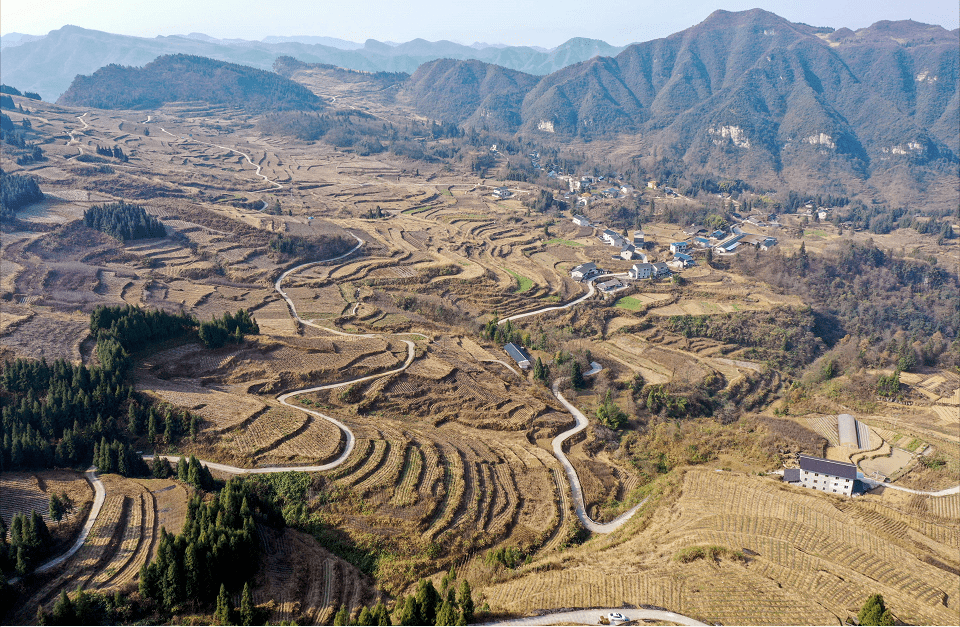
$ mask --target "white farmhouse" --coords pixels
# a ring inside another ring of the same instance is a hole
[[[800,482],[801,486],[826,492],[848,496],[852,494],[854,483],[858,477],[856,465],[849,463],[819,458],[800,454],[799,458],[800,468]]]
[[[652,264],[654,269],[653,278],[658,278],[670,276],[672,274],[666,262],[657,262]]]
[[[635,280],[642,279],[647,279],[653,276],[654,270],[653,264],[644,262],[639,264],[634,264],[628,272],[630,278]]]
[[[581,281],[593,277],[601,272],[599,268],[597,268],[596,264],[592,262],[588,262],[575,267],[571,271],[571,276],[574,280]]]

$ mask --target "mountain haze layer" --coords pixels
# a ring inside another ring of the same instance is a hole
[[[0,66],[6,84],[14,85],[22,90],[35,91],[48,100],[56,100],[68,87],[76,75],[88,75],[108,65],[142,66],[162,55],[189,54],[266,69],[280,56],[290,56],[305,62],[330,64],[349,69],[365,71],[413,72],[423,63],[441,58],[475,59],[534,74],[547,74],[567,65],[599,55],[617,54],[624,49],[596,40],[575,38],[550,51],[545,52],[531,47],[492,47],[476,48],[447,41],[429,42],[421,38],[395,46],[371,39],[361,45],[327,38],[271,37],[263,41],[223,40],[197,34],[144,38],[112,34],[73,26],[65,26],[40,38],[4,48]]]

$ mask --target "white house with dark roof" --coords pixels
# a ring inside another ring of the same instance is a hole
[[[622,259],[627,260],[631,260],[636,259],[638,254],[634,245],[630,244],[627,244],[621,248],[619,255]]]
[[[686,253],[688,249],[688,243],[684,241],[682,242],[675,242],[670,244],[669,248],[671,253]]]
[[[601,234],[600,237],[603,241],[612,246],[623,247],[626,243],[621,235],[609,229],[605,229]]]
[[[857,465],[850,463],[825,459],[801,454],[799,458],[800,472],[799,482],[802,487],[823,491],[828,493],[839,494],[850,496],[858,476]]]
[[[600,273],[602,271],[592,262],[588,262],[574,267],[571,271],[571,277],[578,281],[588,279]]]
[[[590,221],[587,217],[578,214],[573,216],[572,220],[575,225],[583,227],[588,227],[592,225]]]
[[[644,262],[639,264],[634,264],[628,272],[630,278],[635,280],[642,279],[647,279],[653,276],[654,270],[653,264]]]
[[[657,262],[652,264],[654,269],[653,274],[653,278],[658,278],[670,276],[672,274],[666,262]]]

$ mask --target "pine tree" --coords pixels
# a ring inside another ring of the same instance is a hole
[[[407,596],[398,600],[397,607],[395,611],[395,623],[393,624],[404,626],[423,625],[424,623],[420,618],[415,596]]]
[[[341,626],[350,625],[350,613],[348,609],[345,605],[341,605],[336,613],[333,621],[333,625],[337,626]]]
[[[155,478],[166,478],[167,476],[165,465],[165,461],[162,457],[158,455],[154,455],[151,468],[152,473]]]
[[[50,518],[54,520],[59,524],[63,517],[65,512],[65,505],[58,495],[54,493],[50,495],[49,508],[49,512]]]
[[[452,625],[457,622],[459,613],[456,598],[455,587],[452,585],[446,588],[445,597],[437,614],[436,625]]]
[[[438,607],[440,603],[440,595],[436,590],[431,580],[426,579],[419,582],[415,598],[417,603],[422,624],[427,625],[433,625],[436,621]]]
[[[30,567],[29,560],[27,556],[27,550],[25,546],[21,545],[17,547],[15,571],[20,577],[26,575]]]
[[[221,584],[216,603],[216,610],[214,616],[215,622],[220,625],[231,625],[230,617],[231,613],[230,600],[225,585]]]
[[[371,611],[367,606],[363,606],[356,620],[355,624],[359,626],[370,626],[374,625],[374,617]]]
[[[148,424],[148,439],[150,442],[154,442],[156,438],[158,432],[157,415],[155,410],[152,406],[149,411]]]
[[[249,583],[245,583],[244,586],[241,600],[240,613],[240,625],[255,625],[254,607]]]
[[[184,588],[185,598],[190,599],[196,599],[200,597],[200,589],[199,580],[201,564],[198,556],[196,544],[193,542],[189,542],[184,553],[184,567],[185,575]]]
[[[576,389],[584,388],[585,382],[579,361],[573,359],[571,366],[571,384]]]
[[[461,583],[457,599],[460,610],[458,624],[467,625],[473,621],[474,609],[474,603],[472,597],[472,593],[468,582],[465,580]]]
[[[379,626],[387,626],[391,625],[390,614],[382,600],[379,600],[372,612],[373,618],[373,624]]]
[[[60,596],[53,609],[52,616],[52,622],[59,625],[69,625],[78,623],[76,611],[73,603],[67,595],[66,590],[62,590]]]
[[[127,426],[130,433],[135,436],[139,435],[141,429],[139,412],[135,403],[130,403],[128,410],[128,422]]]

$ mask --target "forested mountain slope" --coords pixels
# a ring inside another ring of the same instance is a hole
[[[251,111],[276,110],[311,110],[324,107],[320,98],[301,85],[275,73],[220,61],[188,55],[171,55],[161,57],[141,68],[111,65],[101,69],[90,76],[78,76],[57,102],[65,105],[86,106],[104,109],[136,109],[156,107],[168,102],[202,100],[210,103],[244,108]]]

